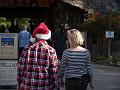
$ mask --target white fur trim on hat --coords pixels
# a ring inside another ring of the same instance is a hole
[[[35,36],[36,38],[41,39],[47,40],[51,38],[51,32],[50,29],[48,34],[36,34]]]

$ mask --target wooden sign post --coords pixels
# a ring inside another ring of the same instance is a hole
[[[17,70],[18,54],[18,34],[16,33],[0,33],[0,85],[1,87],[6,86],[4,87],[9,86],[16,86],[17,84],[16,77],[17,79],[16,75],[17,77]]]
[[[114,38],[114,31],[106,31],[106,38],[108,38],[108,56],[110,59],[111,53],[111,38]]]

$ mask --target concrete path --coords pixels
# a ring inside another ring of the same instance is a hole
[[[115,67],[109,66],[99,65],[95,64],[94,66],[95,70],[94,68],[95,72],[95,90],[120,90],[120,67]],[[1,90],[16,90],[14,89],[0,89]],[[66,90],[63,88],[61,88],[61,90]],[[88,90],[91,90],[89,88],[88,86]]]
[[[94,65],[95,69],[95,90],[120,90],[120,67],[105,66],[103,65]]]

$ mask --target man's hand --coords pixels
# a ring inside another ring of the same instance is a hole
[[[61,77],[60,79],[60,83],[61,87],[64,87],[64,81]]]

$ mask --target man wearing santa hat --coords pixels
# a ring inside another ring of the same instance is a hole
[[[51,38],[51,32],[45,24],[46,23],[40,23],[35,29],[33,32],[32,36],[30,40],[32,43],[26,46],[23,51],[18,63],[17,72],[17,82],[18,82],[17,86],[17,90],[51,90],[55,89],[58,90],[60,89],[59,84],[58,67],[58,61],[55,49],[48,45],[46,41],[47,40]]]

